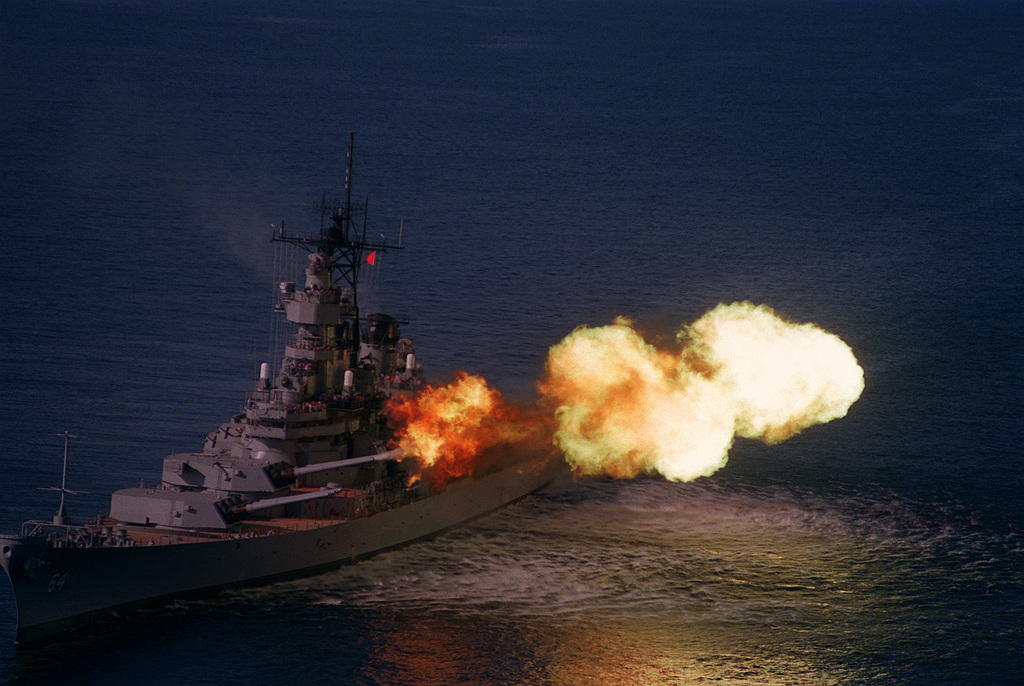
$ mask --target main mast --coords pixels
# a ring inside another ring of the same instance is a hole
[[[367,240],[365,234],[365,216],[363,230],[360,236],[352,223],[352,193],[354,133],[350,133],[345,180],[345,201],[342,207],[333,209],[330,227],[316,236],[308,237],[286,234],[283,227],[271,240],[300,246],[310,252],[310,267],[306,270],[307,280],[304,292],[315,297],[307,302],[341,306],[336,308],[304,308],[311,311],[293,318],[291,310],[285,305],[289,320],[301,326],[328,326],[336,311],[342,325],[349,324],[345,342],[354,355],[358,355],[360,347],[360,317],[358,301],[358,283],[360,269],[370,255],[390,249],[401,249],[399,245],[390,244],[385,240]]]

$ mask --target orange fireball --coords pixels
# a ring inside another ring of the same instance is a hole
[[[415,396],[392,398],[386,411],[396,427],[394,443],[408,455],[416,458],[436,487],[451,479],[473,473],[480,469],[489,450],[499,445],[519,442],[534,436],[544,421],[536,417],[528,417],[516,406],[505,402],[500,392],[488,386],[482,377],[460,372],[451,384],[440,387],[429,387]]]

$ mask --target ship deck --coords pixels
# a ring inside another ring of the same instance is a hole
[[[209,530],[184,530],[142,526],[126,524],[107,518],[102,521],[102,526],[118,527],[124,530],[127,538],[132,542],[127,545],[144,546],[185,544],[258,537],[279,533],[308,530],[337,524],[348,520],[342,517],[322,518],[294,518],[276,518],[260,520],[247,520],[237,523],[232,529],[223,531]]]
[[[139,525],[127,523],[105,516],[98,526],[87,527],[92,535],[110,541],[106,545],[123,545],[140,546],[169,545],[260,537],[280,533],[309,530],[339,524],[353,518],[362,518],[413,499],[410,491],[404,491],[404,497],[392,502],[387,499],[385,493],[356,488],[345,488],[342,492],[321,501],[329,504],[341,502],[348,503],[347,507],[324,508],[313,516],[254,518],[246,519],[233,523],[229,529],[180,529]],[[292,489],[296,492],[311,492],[317,489]]]

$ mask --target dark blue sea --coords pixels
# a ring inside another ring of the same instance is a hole
[[[316,233],[322,198],[342,198],[349,131],[356,132],[353,202],[368,209],[367,233],[403,242],[374,266],[363,305],[402,317],[432,378],[442,382],[460,369],[479,374],[512,398],[530,400],[549,348],[580,324],[603,325],[624,314],[651,330],[673,331],[719,303],[749,300],[842,337],[864,368],[865,391],[846,416],[774,446],[739,439],[723,470],[694,482],[565,478],[546,491],[450,534],[320,577],[127,615],[43,647],[16,647],[13,594],[0,578],[0,682],[29,685],[353,684],[357,685],[1024,684],[1024,3],[992,0],[417,0],[282,1],[0,0],[0,436],[0,529],[16,532],[25,519],[52,517],[58,497],[63,431],[71,431],[70,513],[85,520],[104,511],[113,489],[158,481],[163,455],[198,449],[207,432],[238,411],[281,335],[270,311],[282,259],[268,239],[282,221],[291,233]]]

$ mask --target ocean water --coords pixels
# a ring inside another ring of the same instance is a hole
[[[774,446],[739,440],[723,470],[698,482],[566,478],[537,495],[458,531],[321,577],[136,613],[40,648],[15,647],[13,595],[0,584],[0,681],[17,684],[690,684],[1007,684],[1024,682],[1024,344],[1024,73],[1019,46],[1024,4],[989,0],[625,0],[209,2],[1,0],[0,19],[0,230],[2,234],[0,527],[52,516],[60,475],[61,431],[73,432],[70,512],[84,518],[102,512],[113,489],[156,480],[164,454],[198,448],[204,435],[241,406],[262,361],[275,356],[271,293],[282,266],[269,241],[273,226],[316,230],[321,197],[341,197],[349,130],[356,132],[355,199],[369,209],[368,230],[401,239],[406,249],[387,253],[369,277],[368,303],[405,319],[421,360],[440,382],[459,368],[482,375],[512,398],[530,399],[549,347],[575,327],[630,316],[652,331],[673,331],[719,303],[750,300],[837,334],[850,345],[865,371],[866,391],[845,417]]]

